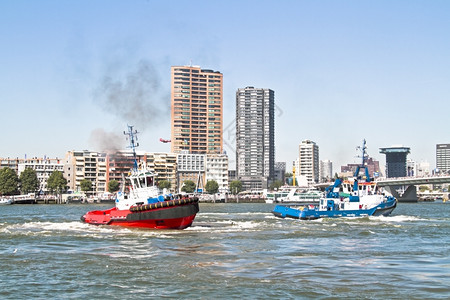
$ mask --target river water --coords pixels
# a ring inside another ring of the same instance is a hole
[[[400,203],[391,216],[349,219],[325,219],[310,221],[277,218],[271,215],[272,204],[202,204],[192,227],[181,231],[158,231],[87,225],[78,220],[88,210],[108,208],[112,205],[12,205],[0,207],[0,299],[72,299],[89,298],[98,299],[167,298],[222,299],[238,298],[277,299],[334,299],[341,298],[366,299],[450,299],[450,203]]]

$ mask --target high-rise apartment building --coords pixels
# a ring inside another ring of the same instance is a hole
[[[274,91],[269,89],[246,87],[237,90],[236,95],[236,165],[237,177],[242,183],[244,190],[259,189],[267,188],[270,180],[274,178],[275,156],[274,133]]]
[[[202,69],[197,66],[172,66],[171,71],[171,152],[176,153],[186,150],[190,153],[194,154],[221,153],[223,146],[222,136],[223,120],[223,74],[217,71]]]
[[[306,176],[308,184],[317,183],[319,182],[319,149],[318,145],[314,142],[310,140],[303,140],[299,146],[299,170],[297,171],[300,176]]]
[[[441,172],[448,172],[450,169],[450,144],[437,144],[436,147],[436,168]]]

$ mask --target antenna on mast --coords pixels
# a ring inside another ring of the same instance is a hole
[[[135,148],[139,146],[137,135],[139,133],[137,130],[133,130],[133,126],[127,124],[128,129],[128,133],[124,131],[124,135],[127,135],[127,140],[131,141],[130,142],[130,145],[126,147],[129,148],[131,148],[133,153],[134,163],[134,170],[137,170],[138,168],[136,151]]]

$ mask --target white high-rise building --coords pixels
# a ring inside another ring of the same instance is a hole
[[[303,140],[299,146],[299,168],[298,172],[300,176],[306,176],[308,183],[310,184],[319,182],[319,148],[316,143],[310,140]]]
[[[237,178],[242,182],[243,190],[256,190],[268,188],[270,180],[273,180],[275,164],[274,125],[274,91],[269,89],[248,87],[238,89],[236,93],[236,164]]]

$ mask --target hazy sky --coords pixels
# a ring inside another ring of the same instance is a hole
[[[150,0],[118,1],[105,0],[49,1],[0,0],[0,64],[1,138],[0,157],[63,157],[68,150],[100,150],[107,146],[125,147],[126,141],[122,134],[128,122],[140,131],[140,150],[169,152],[171,145],[159,143],[159,138],[170,138],[170,66],[192,64],[224,73],[224,144],[231,157],[234,146],[235,91],[239,88],[249,86],[274,89],[276,107],[276,161],[286,161],[289,167],[298,154],[298,144],[305,139],[313,140],[320,146],[320,158],[333,160],[335,172],[341,164],[353,163],[357,153],[354,149],[366,138],[369,154],[385,165],[385,157],[378,152],[380,147],[399,145],[411,147],[410,159],[428,162],[435,168],[435,148],[437,143],[450,143],[450,1],[379,1],[279,1],[154,1]]]

